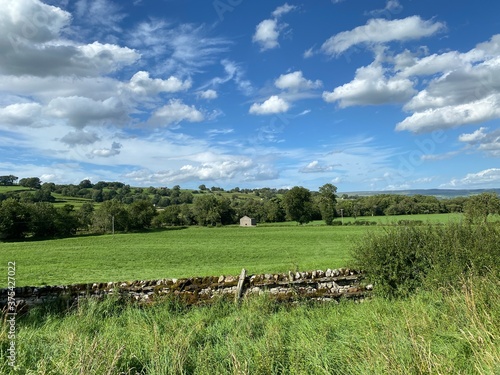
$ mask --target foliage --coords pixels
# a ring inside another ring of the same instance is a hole
[[[296,221],[300,224],[308,223],[312,218],[312,202],[311,193],[307,188],[297,186],[292,188],[292,189],[285,193],[283,200],[283,204],[285,208],[288,219],[291,220]]]
[[[470,197],[467,201],[464,206],[464,213],[466,220],[470,223],[486,223],[487,221],[488,215],[500,214],[500,199],[498,195],[494,193],[481,193],[481,194]]]
[[[327,183],[319,188],[319,195],[318,204],[321,214],[322,218],[327,225],[332,225],[335,215],[335,211],[336,197],[337,187],[330,183]]]
[[[30,177],[28,178],[23,178],[19,180],[19,185],[25,187],[27,187],[33,189],[40,189],[41,187],[41,180],[37,177]]]
[[[471,274],[480,275],[490,272],[500,276],[500,269],[497,260],[500,256],[500,228],[497,224],[467,225],[453,223],[446,225],[397,226],[386,228],[383,234],[370,233],[356,249],[353,255],[356,260],[356,265],[366,271],[368,279],[376,284],[377,293],[392,297],[402,297],[410,295],[420,288],[446,287],[457,283],[463,275]]]
[[[23,238],[29,231],[30,214],[25,204],[23,204],[14,199],[10,198],[0,203],[0,238],[5,239],[18,239]]]
[[[376,298],[360,303],[302,303],[294,305],[278,305],[268,297],[251,297],[239,305],[219,300],[209,306],[188,308],[171,299],[148,307],[137,307],[133,304],[125,305],[110,298],[103,301],[81,301],[75,309],[64,314],[56,310],[35,309],[27,316],[18,318],[16,326],[18,353],[16,370],[11,369],[4,359],[0,364],[0,373],[5,374],[173,374],[371,374],[375,375],[408,374],[498,374],[500,370],[500,291],[496,277],[462,279],[464,286],[445,294],[436,291],[421,293],[404,300],[392,301]],[[9,346],[8,336],[0,335],[0,345],[4,348]],[[8,332],[8,319],[2,319],[1,332]]]
[[[3,176],[0,176],[0,185],[3,186],[12,186],[18,179],[18,177],[13,175],[7,175]]]

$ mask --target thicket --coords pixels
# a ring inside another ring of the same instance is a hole
[[[500,278],[500,225],[496,223],[484,223],[477,225],[452,223],[447,225],[441,225],[397,226],[384,228],[384,232],[371,233],[365,237],[357,247],[353,255],[356,261],[356,265],[365,271],[367,279],[375,284],[375,289],[378,294],[389,297],[405,297],[421,289],[431,290],[440,288],[459,287],[464,277],[470,275],[479,277],[489,274]]]

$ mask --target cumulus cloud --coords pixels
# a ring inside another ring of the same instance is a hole
[[[297,71],[290,73],[281,75],[274,83],[277,88],[284,90],[288,90],[293,92],[297,92],[303,90],[308,90],[318,88],[322,86],[322,82],[319,80],[314,81],[308,80],[303,77],[302,71]]]
[[[262,51],[275,48],[279,46],[278,39],[281,31],[287,27],[287,24],[283,23],[280,23],[278,19],[283,15],[297,9],[297,7],[285,3],[285,4],[276,8],[272,13],[273,19],[266,19],[260,22],[256,27],[255,33],[252,38],[252,41],[259,44]]]
[[[80,129],[91,123],[118,123],[128,120],[127,110],[119,99],[112,97],[102,101],[98,101],[84,97],[72,96],[74,97],[59,97],[50,101],[45,110],[45,113],[53,117],[66,120],[69,125]]]
[[[139,71],[131,78],[129,83],[125,87],[135,94],[148,95],[155,95],[161,92],[174,93],[174,92],[185,91],[191,87],[191,81],[189,80],[182,81],[176,77],[172,76],[165,80],[157,78],[155,79],[150,78],[149,73],[145,71]]]
[[[101,157],[106,158],[118,155],[120,154],[120,150],[122,147],[121,143],[113,142],[111,148],[109,148],[93,149],[88,156],[91,158],[96,157]]]
[[[71,17],[69,13],[64,11],[59,8],[45,4],[37,0],[0,0],[0,6],[2,10],[0,14],[0,23],[2,31],[0,34],[0,45],[5,54],[5,47],[17,49],[22,43],[44,43],[57,39],[62,29],[69,24]]]
[[[203,99],[210,100],[216,99],[218,96],[217,92],[215,90],[209,89],[207,90],[198,92],[198,96]]]
[[[297,9],[297,7],[292,5],[290,5],[287,3],[286,3],[283,5],[278,7],[272,12],[272,16],[277,18],[285,14]]]
[[[261,115],[265,115],[281,113],[288,111],[290,107],[289,103],[275,94],[268,99],[262,103],[255,103],[251,105],[249,112],[250,114]]]
[[[56,7],[47,5],[37,0],[22,0],[16,1],[2,0],[0,4],[2,11],[0,15],[0,47],[2,51],[0,55],[0,73],[16,75],[49,76],[74,75],[83,76],[107,74],[136,61],[140,57],[134,50],[124,47],[96,42],[86,45],[66,40],[60,36],[62,30],[69,25],[72,15]]]
[[[253,36],[252,41],[258,43],[261,47],[261,51],[275,48],[279,46],[278,37],[279,37],[278,22],[276,19],[266,19],[261,22],[256,26],[256,30]]]
[[[448,184],[443,185],[442,187],[453,187],[470,186],[474,186],[478,188],[482,186],[485,187],[497,187],[500,182],[500,168],[491,168],[489,169],[483,170],[476,173],[469,173],[464,177],[460,179],[455,179],[451,180]]]
[[[491,156],[496,157],[500,157],[500,129],[498,129],[488,132],[488,128],[484,127],[481,127],[472,133],[467,133],[461,134],[458,138],[460,142],[466,143],[470,148],[474,148],[478,151],[484,152]]]
[[[81,145],[89,145],[94,143],[100,140],[99,136],[92,132],[90,132],[79,130],[70,132],[60,139],[61,142],[66,144],[70,146]]]
[[[419,133],[428,132],[437,129],[445,129],[452,128],[466,124],[472,124],[484,122],[492,119],[500,117],[500,94],[494,94],[482,99],[473,101],[463,104],[442,106],[444,107],[433,108],[414,113],[396,125],[396,130],[400,131],[405,130],[415,133]]]
[[[372,19],[368,21],[366,25],[357,27],[352,30],[339,33],[331,37],[323,43],[321,48],[324,53],[335,56],[341,54],[351,47],[360,44],[372,44],[385,43],[393,41],[402,41],[418,39],[430,36],[445,28],[444,23],[423,20],[418,16],[412,16],[407,18],[394,20],[378,19]]]
[[[39,103],[16,103],[0,109],[0,124],[15,125],[26,126],[30,126],[36,123],[36,121],[40,118],[42,107]]]
[[[153,182],[168,183],[175,182],[198,181],[229,180],[248,171],[256,165],[249,158],[240,158],[236,160],[215,160],[210,162],[185,164],[175,170],[158,171],[153,173],[146,170],[132,172],[125,176],[141,182]]]
[[[407,100],[416,93],[413,87],[413,82],[406,78],[397,76],[387,77],[384,68],[378,64],[374,63],[371,65],[357,69],[355,77],[352,81],[336,88],[331,92],[323,92],[323,99],[327,102],[339,102],[340,108],[356,105],[376,105],[380,104],[401,102]]]
[[[331,165],[321,165],[318,160],[314,160],[304,167],[299,170],[300,173],[319,173],[331,171],[333,170],[333,166]]]
[[[191,106],[184,104],[181,100],[177,99],[171,99],[168,103],[159,109],[154,112],[149,121],[155,125],[159,125],[168,126],[174,124],[178,124],[183,121],[194,122],[199,122],[204,120],[204,116],[202,112],[195,108],[195,106]]]

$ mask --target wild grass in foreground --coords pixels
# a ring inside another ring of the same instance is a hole
[[[421,292],[403,300],[390,301],[377,297],[361,303],[278,305],[264,296],[245,300],[240,306],[224,301],[202,308],[186,308],[167,301],[151,307],[140,308],[110,300],[100,303],[93,301],[86,302],[67,314],[35,310],[17,322],[17,367],[14,372],[7,364],[7,322],[3,321],[0,337],[1,353],[0,374],[162,374],[451,374],[498,374],[500,370],[500,286],[496,278],[487,277],[462,279],[463,288],[450,290],[444,294],[438,291]]]

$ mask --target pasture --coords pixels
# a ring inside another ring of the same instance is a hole
[[[346,225],[342,226],[326,226],[319,221],[300,226],[294,222],[263,224],[253,228],[243,228],[232,226],[211,228],[194,226],[183,228],[178,227],[141,233],[132,233],[109,235],[80,236],[55,240],[10,242],[0,243],[0,264],[5,265],[10,261],[15,261],[17,266],[16,282],[18,286],[37,285],[46,285],[188,277],[193,276],[213,276],[223,274],[238,274],[244,267],[251,273],[265,273],[346,267],[351,261],[350,253],[357,241],[366,233],[382,231],[384,225],[400,220],[420,220],[433,223],[440,222],[445,223],[459,220],[459,215],[441,215],[416,215],[389,217],[358,218],[357,221],[377,221],[383,225],[369,226]],[[1,280],[0,287],[6,286],[6,280]],[[343,218],[346,224],[354,219]]]
[[[18,286],[29,285],[48,285],[93,282],[100,282],[229,274],[238,274],[243,267],[252,273],[281,272],[298,269],[303,270],[340,267],[348,265],[350,258],[349,251],[353,242],[369,230],[364,227],[291,226],[287,227],[262,227],[250,228],[230,227],[212,228],[198,227],[178,228],[142,233],[135,233],[95,236],[86,236],[43,241],[0,243],[0,264],[5,265],[10,261],[15,261],[17,266],[16,282]],[[2,280],[1,286],[5,286],[6,281]]]

